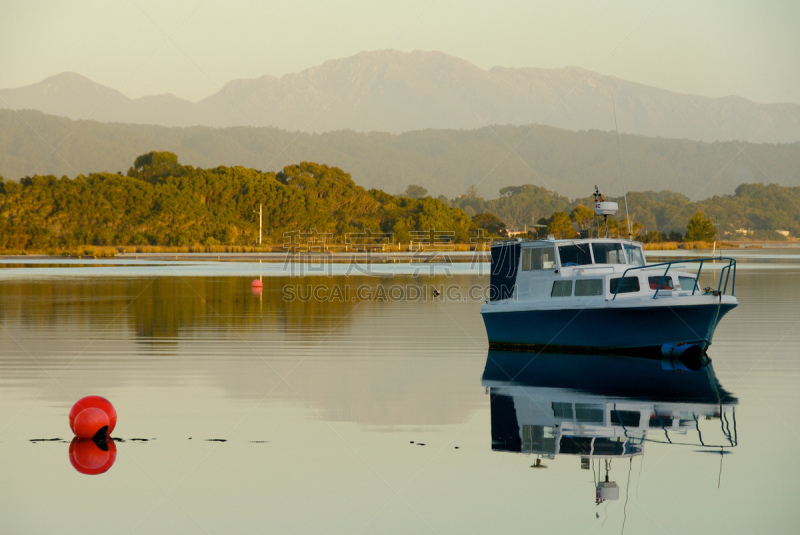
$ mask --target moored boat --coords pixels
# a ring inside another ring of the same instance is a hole
[[[732,258],[707,258],[647,264],[641,243],[632,240],[605,238],[568,239],[557,240],[550,237],[544,240],[509,240],[492,245],[490,293],[489,298],[481,310],[491,348],[534,348],[552,351],[603,352],[660,352],[675,354],[688,350],[704,352],[710,345],[719,320],[739,303],[734,295],[736,261]],[[715,286],[701,289],[697,280],[711,261],[718,272]]]

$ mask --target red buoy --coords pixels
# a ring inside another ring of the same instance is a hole
[[[116,457],[116,447],[113,440],[101,441],[96,442],[90,439],[78,438],[74,438],[69,447],[69,455],[72,466],[79,472],[83,474],[92,475],[100,474],[105,472],[114,464]]]
[[[106,425],[108,425],[107,436],[115,429],[117,418],[117,413],[110,401],[100,396],[87,396],[77,401],[73,406],[69,414],[69,423],[71,429],[76,436],[79,436],[75,428],[75,420],[79,413],[86,409],[93,408],[98,409],[106,414],[108,421]],[[84,438],[90,438],[94,435],[92,435]]]
[[[252,281],[251,287],[255,288],[257,287],[259,288],[263,286],[262,280],[256,279]]]
[[[108,430],[110,426],[108,415],[100,409],[94,407],[85,409],[77,414],[73,422],[73,431],[76,437],[89,439],[97,437],[104,440],[108,435]]]

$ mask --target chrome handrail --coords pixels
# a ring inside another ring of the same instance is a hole
[[[666,266],[663,274],[657,286],[653,299],[657,297],[663,283],[671,266],[678,264],[700,263],[697,273],[692,295],[698,290],[700,275],[705,262],[727,261],[727,265],[721,269],[716,292],[716,295],[726,295],[729,281],[731,284],[731,291],[730,295],[735,295],[736,259],[729,257],[715,257],[709,258],[682,260],[632,267],[625,270],[622,275],[612,298],[614,300],[619,292],[625,277],[630,271],[656,268],[662,266]]]

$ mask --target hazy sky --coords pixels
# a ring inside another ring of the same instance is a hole
[[[366,49],[435,50],[468,60],[485,69],[493,66],[557,68],[575,66],[674,91],[710,96],[740,95],[757,102],[800,102],[800,0],[732,0],[712,2],[664,0],[602,1],[474,0],[335,0],[227,0],[100,0],[90,1],[0,0],[0,88],[28,85],[63,71],[75,71],[132,97],[169,92],[193,101],[214,94],[229,80],[297,72],[335,58],[351,56]]]

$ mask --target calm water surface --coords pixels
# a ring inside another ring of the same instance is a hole
[[[360,271],[314,266],[301,272],[279,264],[193,262],[1,260],[0,295],[0,533],[269,533],[441,533],[547,531],[562,533],[796,533],[800,527],[800,468],[795,451],[800,440],[800,361],[800,254],[795,250],[725,251],[740,260],[736,288],[741,305],[722,321],[710,350],[713,366],[698,372],[666,371],[660,361],[599,357],[490,353],[478,308],[488,279],[475,264],[429,267],[389,264]],[[90,393],[110,398],[118,411],[116,461],[104,474],[79,474],[70,463],[67,414],[75,400]],[[596,503],[596,485],[607,480],[617,485],[618,498]],[[265,289],[256,296],[249,283],[262,275]]]

